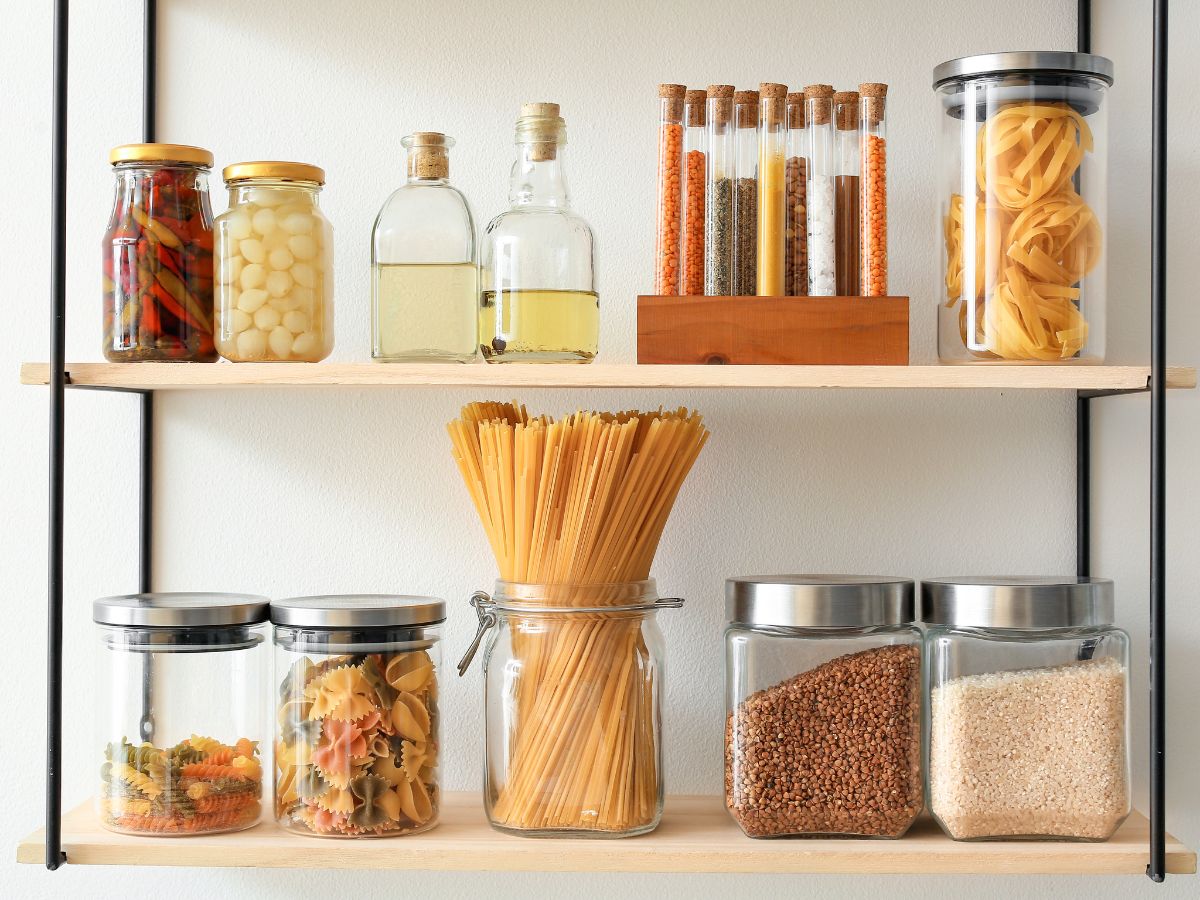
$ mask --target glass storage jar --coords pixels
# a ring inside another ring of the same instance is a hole
[[[815,575],[738,577],[726,581],[726,676],[725,781],[727,809],[749,837],[820,836],[899,838],[923,809],[921,762],[921,635],[914,623],[914,585],[904,579]]]
[[[567,131],[557,103],[524,103],[516,128],[517,158],[511,170],[509,194],[510,209],[494,218],[484,232],[480,263],[481,293],[479,327],[480,348],[487,362],[590,363],[598,352],[599,308],[595,279],[593,234],[587,222],[572,210],[563,165]]]
[[[922,584],[922,617],[927,626],[928,708],[927,778],[930,810],[949,836],[959,841],[1020,838],[1104,841],[1113,834],[1129,812],[1128,707],[1129,636],[1113,626],[1113,582],[1103,578],[938,578]]]
[[[1107,112],[1104,95],[1112,82],[1113,63],[1104,57],[1066,52],[1010,52],[967,57],[943,63],[934,70],[934,85],[942,107],[940,150],[940,217],[942,228],[943,301],[939,311],[939,356],[943,362],[1098,363],[1104,361],[1106,285],[1104,252],[1107,223]]]
[[[437,683],[445,602],[431,597],[380,595],[337,595],[286,599],[272,602],[278,703],[275,749],[275,814],[280,826],[295,833],[342,838],[403,835],[426,831],[437,824],[441,795],[438,771],[440,724]]]
[[[483,659],[486,745],[484,800],[489,822],[499,831],[530,837],[625,837],[652,831],[660,822],[663,800],[661,709],[664,650],[656,615],[660,609],[681,607],[682,600],[658,598],[654,580],[618,584],[521,584],[497,581],[492,597],[478,592],[472,599],[481,623],[476,638],[458,669],[463,675],[485,633],[492,627]]]
[[[407,154],[407,181],[388,198],[375,221],[372,238],[372,357],[380,362],[473,362],[478,352],[478,285],[473,218],[464,195],[449,183],[449,151],[454,139],[437,132],[416,132],[401,139]]]
[[[264,760],[269,734],[266,715],[267,659],[264,647],[268,604],[266,598],[244,595],[197,593],[149,593],[99,599],[93,605],[93,619],[99,626],[101,648],[97,682],[101,692],[96,705],[98,756],[101,780],[95,808],[104,828],[137,835],[190,835],[232,831],[252,827],[260,818]]]
[[[222,357],[234,362],[269,361],[321,362],[333,351],[333,229],[317,204],[326,177],[322,168],[302,163],[265,161],[240,163],[225,167],[222,174],[229,191],[229,208],[216,219],[216,346]]]
[[[207,179],[213,160],[212,152],[193,146],[148,143],[118,146],[109,153],[116,178],[114,204],[103,242],[104,356],[111,362],[156,361],[214,361],[213,226]]]

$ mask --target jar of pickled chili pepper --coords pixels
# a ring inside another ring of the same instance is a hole
[[[104,330],[104,355],[110,362],[181,361],[210,362],[217,358],[213,335],[213,223],[206,177],[214,162],[211,151],[184,145],[145,143],[118,146],[109,153],[116,177],[115,201],[103,244]]]

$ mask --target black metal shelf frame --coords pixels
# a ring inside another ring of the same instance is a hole
[[[1077,574],[1091,574],[1091,400],[1129,393],[1150,393],[1150,732],[1149,861],[1145,874],[1157,883],[1165,880],[1165,617],[1166,355],[1167,69],[1169,0],[1153,0],[1151,253],[1151,372],[1148,388],[1135,391],[1078,391],[1076,399],[1076,486]],[[67,78],[69,0],[55,0],[54,19],[52,137],[51,299],[48,587],[47,622],[47,725],[46,868],[55,870],[68,860],[61,843],[63,578],[65,389],[69,381],[65,368]],[[139,458],[139,592],[152,590],[154,394],[151,390],[91,388],[138,395],[140,411]],[[143,141],[156,140],[157,50],[157,0],[143,0]],[[1077,0],[1077,50],[1091,52],[1091,0]],[[144,715],[141,723],[143,739],[149,739],[154,728],[149,716],[152,673],[148,666],[143,672]]]

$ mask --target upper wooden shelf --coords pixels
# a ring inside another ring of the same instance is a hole
[[[440,825],[423,835],[374,840],[335,840],[291,835],[269,821],[241,833],[187,838],[131,837],[102,830],[89,802],[64,815],[61,841],[69,864],[247,867],[592,872],[931,874],[1143,874],[1148,860],[1148,822],[1135,812],[1111,840],[1101,843],[1021,842],[953,842],[931,820],[923,819],[901,840],[752,840],[743,835],[726,812],[720,797],[668,797],[662,825],[648,836],[612,841],[573,839],[543,840],[514,837],[495,832],[486,822],[477,793],[449,793],[444,797]],[[1196,872],[1196,854],[1169,836],[1165,853],[1168,873],[1188,874]],[[17,850],[18,862],[39,864],[44,861],[44,834],[39,830],[22,841]]]
[[[376,364],[368,363],[303,363],[213,364],[143,363],[138,364],[68,363],[69,384],[84,387],[166,390],[278,386],[449,386],[491,388],[644,388],[714,389],[735,388],[847,389],[1025,389],[1087,391],[1134,391],[1147,389],[1150,373],[1149,367],[1122,366],[988,365],[954,366],[782,366],[593,364],[589,365],[486,365]],[[1168,388],[1196,388],[1196,369],[1176,366],[1168,371]],[[23,384],[48,384],[49,366],[45,363],[23,363],[20,378]]]

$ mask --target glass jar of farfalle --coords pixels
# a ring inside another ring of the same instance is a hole
[[[437,598],[387,595],[339,595],[288,599],[271,603],[278,680],[275,755],[275,814],[281,827],[300,834],[347,838],[404,835],[428,830],[437,823],[441,795],[438,777],[439,717],[437,705],[441,626],[445,618],[445,603]]]

